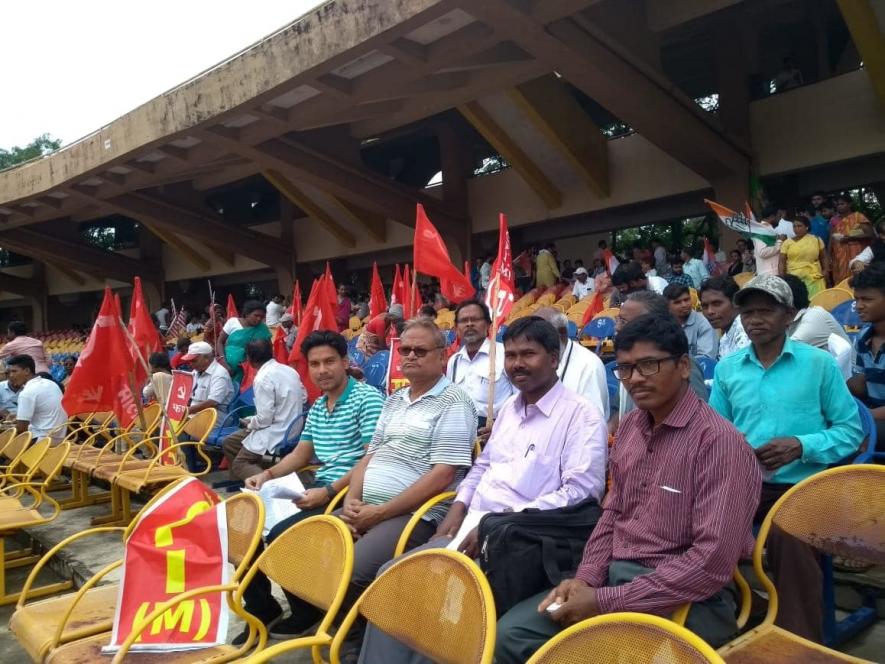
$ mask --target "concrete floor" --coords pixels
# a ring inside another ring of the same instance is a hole
[[[78,583],[99,569],[122,556],[122,543],[118,534],[106,534],[82,540],[71,545],[54,570],[47,570],[40,579],[49,582],[63,578],[74,578]],[[33,530],[30,534],[42,547],[48,548],[69,535],[89,528],[91,517],[108,513],[109,505],[98,505],[63,512],[55,522]],[[876,662],[885,662],[885,620],[881,620],[839,649],[844,652]],[[29,659],[8,630],[9,619],[14,610],[14,606],[0,607],[0,663],[25,662]],[[857,594],[847,585],[838,587],[837,604],[850,609],[857,601]],[[885,568],[878,568],[862,575],[862,581],[885,589]],[[20,588],[29,570],[14,569],[8,571],[7,588],[13,591]],[[309,650],[295,653],[275,661],[295,664],[309,664],[311,660]],[[233,619],[228,636],[229,640],[243,628],[240,622]],[[275,587],[274,592],[281,604],[285,605],[280,589]],[[879,601],[880,615],[885,616],[885,601]],[[115,572],[107,577],[113,581],[119,577]],[[222,478],[210,476],[209,481]],[[8,544],[7,549],[18,547]]]

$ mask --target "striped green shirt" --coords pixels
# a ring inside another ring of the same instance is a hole
[[[391,395],[385,403],[368,451],[372,456],[365,473],[362,500],[369,504],[382,504],[396,497],[430,471],[434,464],[442,464],[458,467],[451,490],[461,481],[472,462],[472,445],[476,434],[477,416],[473,400],[460,388],[443,375],[432,389],[414,401],[410,401],[408,386]],[[447,509],[447,504],[429,511],[427,519],[433,521],[441,521]]]
[[[328,397],[324,395],[317,399],[309,411],[300,440],[312,442],[316,456],[322,464],[316,475],[316,483],[321,484],[330,484],[348,473],[364,455],[364,449],[371,441],[384,401],[382,394],[375,388],[349,377],[347,386],[330,413],[327,408]]]

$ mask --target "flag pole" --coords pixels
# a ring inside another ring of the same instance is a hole
[[[490,300],[492,307],[491,316],[492,320],[491,327],[491,336],[489,352],[489,378],[486,427],[491,427],[494,421],[494,407],[496,375],[497,327],[498,329],[497,318],[498,302],[500,273],[497,271],[489,286],[492,296]]]
[[[411,310],[414,305],[416,291],[417,269],[413,270],[411,288],[409,296],[408,308],[405,310],[409,312],[409,318],[414,318],[417,312]]]

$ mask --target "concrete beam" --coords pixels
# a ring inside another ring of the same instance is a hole
[[[386,220],[385,215],[370,211],[340,198],[330,195],[329,198],[350,220],[365,229],[374,240],[381,243],[385,243],[387,239]]]
[[[879,20],[870,0],[836,0],[854,42],[862,58],[864,67],[875,89],[881,107],[885,112],[885,35],[880,27]]]
[[[39,300],[45,298],[47,290],[45,282],[40,279],[27,279],[0,272],[0,291],[6,292]]]
[[[603,198],[609,195],[607,139],[582,108],[560,79],[551,74],[517,86],[508,94],[529,118],[535,126],[575,169],[592,191]]]
[[[593,25],[577,17],[581,24],[569,18],[544,25],[506,0],[490,0],[480,3],[471,3],[461,0],[465,9],[487,22],[494,22],[497,29],[599,103],[673,157],[709,180],[740,171],[749,160],[747,147],[723,134],[721,128],[668,80],[637,56],[633,55]]]
[[[147,229],[161,240],[165,244],[169,246],[194,266],[204,271],[208,271],[211,266],[210,261],[188,244],[181,240],[174,232],[157,226],[151,222],[143,219],[140,221]]]

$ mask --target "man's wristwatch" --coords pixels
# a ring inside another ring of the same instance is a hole
[[[334,488],[332,484],[330,484],[325,487],[327,494],[330,499],[332,499],[337,495],[337,491]]]

